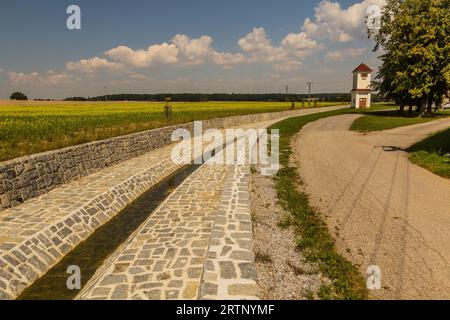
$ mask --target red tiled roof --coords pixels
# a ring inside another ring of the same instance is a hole
[[[363,63],[362,63],[351,73],[360,72],[372,72],[373,70],[365,64]]]

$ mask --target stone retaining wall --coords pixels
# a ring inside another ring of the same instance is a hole
[[[91,174],[101,169],[131,158],[141,155],[154,149],[162,147],[171,143],[171,134],[175,129],[184,128],[193,131],[193,123],[189,123],[166,127],[79,145],[23,157],[6,162],[0,163],[0,211],[18,205],[26,200],[46,193],[57,186]],[[203,122],[204,131],[210,128],[221,129],[250,123],[266,121],[295,115],[306,110],[296,110],[271,113],[266,113],[210,119]],[[326,109],[336,109],[336,107]]]

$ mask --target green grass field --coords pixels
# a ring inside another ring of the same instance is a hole
[[[0,162],[21,156],[60,148],[165,126],[212,118],[255,113],[284,111],[290,109],[290,104],[275,102],[208,102],[186,103],[172,103],[173,109],[173,115],[171,119],[166,119],[163,109],[163,103],[119,102],[104,103],[100,102],[22,102],[0,101]],[[317,106],[325,106],[338,105],[343,103],[321,103]]]
[[[393,129],[398,127],[422,123],[430,121],[435,120],[441,117],[450,116],[450,111],[443,111],[439,112],[432,116],[428,117],[421,117],[414,113],[410,115],[406,112],[405,114],[400,116],[397,111],[381,111],[377,112],[373,112],[354,121],[350,129],[356,131],[365,132],[369,132]]]
[[[428,138],[412,146],[408,151],[411,152],[410,157],[412,162],[425,168],[436,174],[446,178],[450,178],[450,129],[447,129]]]

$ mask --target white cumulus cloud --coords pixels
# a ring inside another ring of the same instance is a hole
[[[68,83],[73,81],[73,77],[69,75],[66,73],[58,73],[52,70],[49,70],[44,76],[45,81],[49,84],[56,85],[64,83]]]
[[[343,49],[333,50],[328,52],[325,58],[326,60],[335,61],[343,61],[349,58],[356,58],[361,56],[367,52],[367,48],[346,48],[348,49]]]
[[[185,35],[177,34],[171,41],[176,47],[179,51],[180,57],[182,64],[187,65],[197,65],[205,63],[207,59],[211,57],[214,51],[212,47],[212,38],[208,36],[202,36],[196,39],[192,39]]]
[[[110,58],[121,63],[131,65],[135,67],[148,67],[152,66],[156,64],[174,64],[178,62],[178,57],[179,49],[173,44],[164,43],[160,44],[154,45],[149,46],[146,50],[134,50],[128,47],[124,46],[119,46],[108,51],[104,54]]]
[[[313,50],[318,49],[319,45],[316,41],[311,39],[305,32],[301,32],[299,33],[291,33],[286,36],[282,41],[281,43],[284,48],[292,50]]]
[[[66,68],[71,71],[78,71],[86,73],[95,73],[101,71],[117,71],[122,69],[122,65],[109,61],[106,59],[98,57],[95,57],[90,59],[83,59],[76,62],[69,62],[66,64]]]
[[[170,65],[188,66],[209,63],[225,66],[227,66],[245,62],[245,57],[241,54],[237,53],[219,52],[214,49],[212,45],[213,41],[211,37],[205,35],[198,38],[191,38],[182,34],[177,34],[169,43],[165,43],[152,45],[145,50],[139,49],[135,50],[125,46],[119,46],[108,51],[104,54],[112,60],[135,67],[150,67],[163,64]]]
[[[247,58],[243,55],[239,53],[235,53],[219,52],[214,51],[213,53],[212,60],[215,64],[220,65],[224,67],[230,67],[234,65],[245,63],[247,62]]]
[[[49,70],[47,73],[41,74],[37,72],[27,73],[11,71],[6,71],[11,84],[14,85],[31,85],[35,86],[50,85],[56,85],[73,82],[73,78],[69,75],[65,73],[59,73]]]
[[[44,80],[42,76],[38,73],[36,72],[28,73],[28,74],[21,72],[8,71],[7,73],[10,80],[12,84],[16,85],[21,84],[38,84],[43,82]]]
[[[310,38],[306,33],[302,32],[296,34],[292,33],[288,34],[281,42],[279,46],[274,46],[271,40],[268,36],[264,28],[260,27],[255,29],[237,42],[243,51],[250,55],[250,61],[257,62],[273,62],[276,69],[281,70],[297,69],[302,63],[300,61],[323,47],[320,44]]]
[[[315,9],[315,19],[306,19],[301,29],[309,35],[323,38],[327,38],[333,41],[340,42],[348,42],[353,40],[356,38],[367,38],[367,29],[366,20],[368,6],[375,5],[382,7],[386,4],[386,0],[363,0],[362,2],[352,5],[346,9],[343,9],[339,3],[326,0],[320,3]]]
[[[252,32],[248,33],[245,37],[239,40],[238,43],[242,50],[249,53],[256,52],[263,52],[269,50],[273,50],[272,44],[266,33],[265,29],[261,27],[257,28],[255,27]]]
[[[93,73],[108,70],[123,70],[132,71],[128,68],[150,68],[158,65],[193,66],[205,64],[210,64],[228,68],[238,64],[258,62],[274,63],[279,70],[287,70],[291,68],[298,68],[301,64],[301,60],[323,47],[305,32],[291,33],[284,38],[278,46],[274,46],[263,28],[255,28],[237,42],[243,52],[234,53],[230,52],[222,52],[215,49],[213,45],[213,40],[210,36],[204,35],[198,38],[192,38],[183,34],[177,34],[168,42],[150,45],[147,49],[135,49],[122,45],[109,50],[104,53],[107,58],[95,57],[65,64],[68,70],[75,71],[81,71],[87,73]]]

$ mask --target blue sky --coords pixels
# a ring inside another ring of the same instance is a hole
[[[20,90],[35,98],[42,97],[62,98],[68,96],[102,94],[106,85],[108,93],[134,92],[278,92],[287,83],[295,93],[306,91],[305,81],[315,81],[315,91],[325,92],[348,91],[351,83],[349,74],[354,66],[363,61],[376,68],[376,55],[371,52],[373,44],[365,35],[365,17],[368,5],[382,5],[384,0],[276,1],[263,0],[229,1],[206,0],[176,1],[144,1],[140,0],[118,1],[105,0],[83,1],[17,0],[0,3],[0,98],[5,98],[14,90]],[[81,9],[81,30],[67,30],[66,25],[66,7],[76,3]]]

